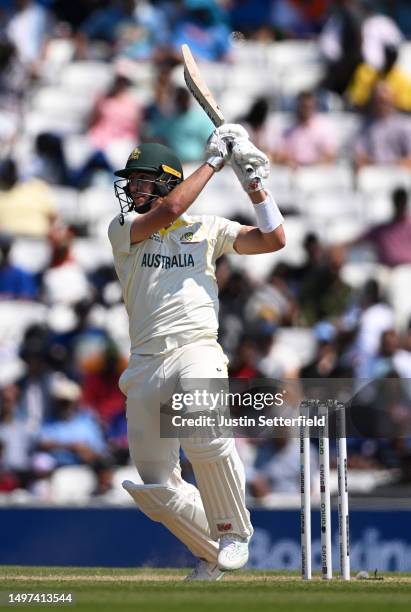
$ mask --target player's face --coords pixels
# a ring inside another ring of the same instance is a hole
[[[135,206],[140,207],[146,203],[154,192],[155,186],[155,173],[143,171],[138,171],[130,173],[128,185],[129,192]]]

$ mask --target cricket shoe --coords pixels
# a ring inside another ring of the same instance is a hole
[[[224,572],[220,570],[216,564],[209,562],[205,560],[200,560],[197,565],[190,574],[185,577],[184,581],[217,581],[222,579],[224,575]]]
[[[221,536],[219,543],[218,566],[222,571],[235,570],[241,568],[247,563],[249,554],[248,553],[248,539],[232,533]]]

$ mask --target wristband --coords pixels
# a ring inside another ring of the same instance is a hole
[[[209,157],[206,161],[207,164],[213,168],[216,172],[220,170],[224,164],[224,158],[220,156],[211,156],[213,157]]]
[[[270,193],[268,192],[267,198],[262,202],[254,204],[254,207],[257,220],[257,224],[262,233],[269,233],[275,229],[285,221],[276,203]]]

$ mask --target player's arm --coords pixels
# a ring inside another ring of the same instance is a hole
[[[130,229],[131,243],[137,243],[146,239],[155,232],[173,223],[177,218],[183,214],[196,199],[215,172],[214,168],[205,163],[196,170],[190,176],[177,186],[164,198],[158,198],[149,212],[139,215],[134,219]]]
[[[232,148],[231,165],[243,188],[247,193],[252,203],[257,221],[257,227],[243,226],[240,231],[234,243],[235,250],[240,254],[257,254],[277,251],[285,246],[286,240],[283,225],[283,217],[270,193],[264,188],[262,180],[268,178],[269,172],[269,161],[266,155],[258,149],[246,138],[240,138],[235,140]]]
[[[222,168],[228,156],[227,143],[220,137],[218,127],[211,135],[207,143],[205,153],[206,162],[181,183],[174,188],[166,197],[157,199],[155,203],[147,213],[137,216],[132,223],[130,232],[131,244],[137,243],[146,239],[155,232],[171,224],[187,210],[196,199],[214,174]]]
[[[281,223],[271,231],[263,232],[259,227],[247,226],[242,226],[238,235],[234,243],[234,248],[238,254],[257,254],[277,251],[283,248],[286,243],[286,239],[283,224]],[[264,206],[270,196],[264,189],[250,194],[250,198],[256,209],[260,203]]]

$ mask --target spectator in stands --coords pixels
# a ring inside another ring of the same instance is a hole
[[[233,31],[238,31],[243,33],[247,38],[273,40],[274,35],[268,22],[267,17],[270,13],[273,4],[272,0],[235,0],[228,3],[229,18]]]
[[[12,159],[6,159],[0,166],[0,228],[17,236],[23,235],[35,237],[45,237],[56,218],[56,207],[54,195],[47,183],[35,177],[22,182],[18,181],[16,164]]]
[[[0,300],[34,300],[37,296],[37,288],[35,279],[33,275],[19,267],[14,265],[10,261],[10,252],[12,248],[13,240],[12,235],[0,231]]]
[[[19,58],[26,67],[29,73],[35,76],[39,74],[42,56],[46,42],[52,30],[53,23],[51,13],[43,6],[33,0],[16,0],[16,11],[12,16],[6,27],[6,33],[8,38],[16,47]]]
[[[338,361],[337,344],[337,329],[333,324],[327,321],[321,321],[314,326],[313,331],[317,343],[315,355],[311,361],[300,370],[300,378],[320,378],[335,377],[337,374]]]
[[[305,253],[305,260],[303,264],[299,266],[288,266],[288,277],[290,288],[295,295],[299,296],[302,286],[310,281],[321,269],[324,263],[325,255],[325,250],[316,233],[310,232],[304,237],[302,246],[303,246]]]
[[[14,474],[21,486],[25,486],[29,477],[31,461],[31,453],[34,446],[35,436],[29,425],[28,421],[18,417],[18,402],[19,390],[15,382],[11,382],[0,389],[0,443],[2,447],[2,461],[3,468]]]
[[[185,43],[189,45],[194,56],[199,60],[218,61],[222,61],[228,56],[230,49],[230,39],[229,41],[230,30],[225,21],[225,13],[221,7],[219,7],[215,0],[184,0],[184,5],[185,10],[175,25],[174,31],[172,37],[173,48],[178,55],[182,54],[180,50],[181,44]]]
[[[158,61],[165,57],[170,53],[169,48],[171,38],[170,27],[179,14],[181,10],[179,3],[166,2],[142,2],[136,1],[134,11],[134,24],[127,25],[123,30],[117,43],[118,51],[118,56],[137,61],[148,60]]]
[[[130,456],[128,447],[127,420],[125,410],[115,414],[115,415],[111,420],[106,431],[106,438],[110,453],[116,465],[127,465]]]
[[[381,336],[386,331],[394,328],[394,313],[392,307],[386,303],[385,299],[376,280],[370,279],[365,284],[360,296],[359,310],[357,314],[357,331],[354,341],[351,359],[354,366],[356,377],[362,379],[370,379],[375,356],[377,355],[379,349]]]
[[[279,134],[274,122],[269,118],[269,103],[267,97],[259,97],[254,101],[249,110],[239,121],[247,130],[250,136],[250,140],[259,148],[265,152],[271,158],[278,144],[279,138]]]
[[[350,83],[347,93],[348,99],[353,106],[359,109],[366,107],[369,102],[372,93],[378,81],[384,81],[392,91],[393,97],[393,103],[396,109],[407,112],[411,111],[411,79],[396,63],[398,56],[398,50],[392,46],[387,46],[385,49],[385,62],[382,68],[378,70],[372,66],[366,63],[360,64],[356,70]]]
[[[262,359],[267,356],[271,348],[275,331],[275,325],[266,321],[262,320],[254,323],[252,326],[247,326],[247,330],[242,336],[238,345],[235,355],[230,363],[230,378],[244,378],[248,379],[257,378],[262,378],[265,376],[258,367]]]
[[[411,119],[395,110],[393,102],[393,95],[389,86],[383,82],[379,82],[375,87],[372,95],[370,111],[365,118],[362,126],[354,141],[354,163],[357,170],[365,165],[376,164],[394,164],[406,168],[411,168]]]
[[[307,37],[314,34],[318,34],[324,22],[327,5],[327,0],[278,0],[272,4],[271,15],[271,20],[277,31],[279,29],[285,38]]]
[[[127,365],[121,357],[113,341],[106,337],[104,349],[95,357],[93,365],[90,362],[82,382],[82,404],[92,409],[96,416],[107,427],[114,417],[119,413],[124,411],[125,402],[125,398],[119,389],[118,384],[119,376]]]
[[[245,317],[249,323],[259,319],[264,319],[279,325],[289,325],[294,321],[297,313],[297,304],[288,286],[288,266],[283,263],[279,263],[273,269],[267,278],[267,282],[253,292],[249,298],[245,307]]]
[[[131,89],[131,82],[127,77],[117,74],[109,91],[98,99],[93,109],[89,121],[88,136],[94,148],[101,151],[105,151],[114,142],[120,142],[129,141],[131,149],[140,139],[140,125],[142,117],[142,108],[135,94]]]
[[[24,173],[26,178],[36,177],[51,185],[59,185],[66,186],[71,185],[71,179],[64,152],[62,139],[59,135],[48,132],[41,132],[36,136],[34,146],[34,152],[26,170],[25,168]]]
[[[341,316],[345,311],[349,304],[352,292],[351,288],[345,283],[341,277],[341,269],[345,262],[346,258],[346,251],[344,247],[335,245],[330,247],[327,251],[327,256],[317,272],[302,282],[300,297],[301,318],[306,325],[311,325],[323,319],[328,319]]]
[[[24,374],[18,381],[20,391],[19,398],[19,417],[25,421],[32,432],[36,434],[45,419],[49,418],[51,411],[50,384],[52,372],[49,361],[49,328],[38,325],[31,325],[26,330],[20,348],[20,356],[26,367]]]
[[[385,2],[385,8],[387,13],[394,19],[404,35],[407,39],[411,39],[411,7],[408,0],[400,0],[399,0]]]
[[[296,118],[295,123],[283,133],[278,149],[274,156],[274,161],[294,167],[334,162],[336,155],[336,137],[332,127],[326,119],[317,114],[316,107],[316,99],[313,93],[308,91],[300,93],[297,99]]]
[[[9,493],[19,488],[19,482],[17,476],[13,472],[9,471],[4,463],[3,458],[4,449],[3,447],[3,443],[0,439],[0,494]]]
[[[219,341],[222,345],[226,353],[231,357],[236,351],[244,326],[244,313],[245,305],[252,291],[252,286],[246,274],[237,270],[232,270],[228,260],[223,256],[217,260],[216,267],[216,276],[219,289],[219,300],[220,304],[219,313]]]
[[[361,4],[364,15],[364,19],[362,27],[362,53],[365,63],[373,67],[378,71],[382,70],[386,60],[384,51],[388,48],[393,48],[398,52],[400,46],[403,41],[403,36],[401,32],[393,19],[386,15],[382,14],[374,0],[361,0]]]
[[[73,253],[73,243],[75,235],[73,229],[64,225],[63,223],[56,223],[50,231],[48,236],[51,252],[48,269],[43,273],[42,284],[43,299],[49,304],[60,303],[73,304],[89,296],[90,288],[86,274],[82,266],[77,262]]]
[[[27,85],[27,76],[23,65],[17,56],[16,50],[13,44],[6,40],[1,40],[0,45],[0,138],[5,151],[10,149],[6,148],[13,142],[17,135],[18,130],[21,118],[21,109],[24,95]]]
[[[173,93],[174,109],[169,113],[159,114],[149,122],[146,127],[145,134],[146,139],[159,141],[173,149],[183,162],[194,162],[202,159],[205,144],[213,129],[213,125],[205,113],[200,108],[192,106],[192,98],[187,88],[177,87]]]
[[[357,67],[362,61],[362,24],[364,16],[357,0],[332,0],[330,15],[319,38],[320,48],[326,63],[326,75],[322,84],[324,88],[341,95],[344,93]]]
[[[134,14],[135,4],[134,0],[99,0],[96,9],[92,11],[81,25],[77,33],[77,40],[78,54],[79,60],[93,56],[93,43],[98,42],[100,45],[97,54],[101,57],[102,52],[106,59],[111,57],[120,38],[123,31],[129,27],[133,27],[136,23]]]
[[[257,448],[253,469],[248,468],[247,473],[250,491],[253,497],[261,498],[273,493],[299,494],[300,490],[300,475],[299,442],[295,437],[285,436],[266,440],[261,444]],[[318,467],[318,463],[313,449],[311,449],[310,458],[312,479],[314,483]]]
[[[397,188],[392,195],[392,202],[393,206],[392,217],[388,222],[380,224],[370,228],[357,239],[354,244],[369,242],[375,249],[379,262],[390,267],[405,264],[411,264],[411,217],[408,212],[408,192],[403,188]]]
[[[391,377],[393,373],[399,377],[407,379],[411,378],[411,354],[407,351],[401,348],[400,341],[400,337],[398,333],[395,329],[390,329],[383,332],[381,336],[379,351],[371,366],[371,378],[378,378]]]
[[[57,466],[79,464],[93,465],[96,461],[103,457],[106,450],[106,445],[100,428],[93,416],[88,412],[81,409],[78,403],[80,398],[81,390],[77,384],[60,373],[54,373],[51,385],[51,394],[53,401],[53,407],[52,418],[42,426],[39,436],[38,450],[49,453],[56,461]]]

